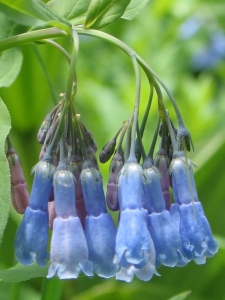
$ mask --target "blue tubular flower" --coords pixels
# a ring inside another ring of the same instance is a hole
[[[162,191],[160,181],[159,175],[155,168],[150,164],[146,161],[143,165],[143,201],[149,213],[148,218],[148,228],[150,232],[155,247],[156,255],[156,266],[158,267],[162,264],[166,266],[174,267],[175,265],[183,266],[187,264],[188,260],[183,257],[182,250],[182,246],[181,239],[179,234],[178,227],[173,222],[171,215],[169,211],[165,209],[165,202]]]
[[[116,279],[123,280],[128,282],[132,280],[135,274],[140,279],[145,281],[150,280],[154,273],[156,273],[155,266],[155,249],[149,232],[146,224],[147,212],[146,210],[141,208],[142,184],[142,168],[135,162],[127,162],[123,168],[120,175],[118,185],[119,200],[121,211],[119,225],[116,240],[116,254],[115,261],[120,264],[120,270],[117,274]]]
[[[48,201],[52,185],[53,175],[55,171],[55,167],[51,163],[47,161],[40,161],[34,169],[35,175],[31,193],[30,198],[30,203],[26,210],[22,221],[17,231],[15,239],[15,251],[16,259],[21,263],[25,265],[29,265],[33,263],[35,259],[40,266],[44,266],[49,257],[47,250],[48,238]]]
[[[102,182],[101,176],[98,170],[95,169],[90,161],[85,161],[83,165],[83,167],[80,178],[81,178],[82,189],[86,207],[88,215],[98,216],[103,213],[107,212],[106,208],[105,199]]]
[[[94,266],[94,270],[97,275],[101,277],[108,278],[114,276],[118,268],[117,264],[113,264],[113,259],[115,255],[115,247],[116,229],[113,222],[111,216],[107,213],[106,208],[105,199],[101,177],[99,172],[94,168],[90,162],[86,161],[83,166],[83,169],[81,173],[81,182],[82,186],[83,194],[88,215],[85,220],[85,234],[88,246],[89,252],[89,259],[93,262]]]
[[[77,278],[82,270],[87,276],[93,276],[93,264],[88,259],[88,248],[80,219],[76,216],[75,199],[75,187],[73,174],[69,171],[65,170],[64,166],[59,166],[54,176],[54,188],[55,202],[56,218],[53,223],[53,233],[51,243],[51,249],[50,253],[51,263],[47,278],[53,277],[56,273],[60,279],[64,279]]]
[[[174,195],[176,203],[171,206],[171,213],[173,214],[175,222],[180,224],[179,226],[179,230],[183,246],[183,250],[188,259],[193,259],[198,264],[205,263],[205,259],[213,256],[218,250],[218,244],[214,239],[207,219],[205,216],[203,208],[199,201],[194,181],[193,173],[191,168],[186,166],[184,157],[181,155],[174,158],[172,164],[171,170],[172,174],[172,183]]]

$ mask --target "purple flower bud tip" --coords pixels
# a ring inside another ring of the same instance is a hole
[[[39,129],[37,137],[37,141],[41,144],[43,144],[45,140],[47,133],[47,131],[40,129]]]
[[[11,198],[13,206],[17,212],[23,214],[28,205],[29,201],[29,196],[26,183],[20,163],[19,158],[17,154],[13,148],[10,148],[8,151],[7,156],[9,164],[11,179]]]
[[[84,200],[82,196],[81,198],[77,199],[76,197],[76,207],[77,215],[80,219],[81,223],[84,229],[85,223],[85,219],[87,215],[87,213]]]
[[[15,185],[20,184],[26,183],[25,182],[25,181],[22,169],[20,162],[19,157],[16,153],[14,149],[11,149],[10,153],[9,151],[7,157],[9,165],[10,172],[11,178],[11,184],[15,186]]]
[[[160,180],[163,193],[164,191],[168,191],[170,186],[170,182],[169,169],[169,160],[164,149],[160,149],[157,154],[155,160],[155,165],[158,169],[161,175]]]
[[[116,144],[116,140],[114,139],[113,139],[109,141],[108,142],[103,148],[99,155],[99,159],[101,163],[104,163],[108,161],[114,152]]]
[[[164,191],[163,193],[164,201],[165,199],[166,210],[170,210],[171,205],[171,201],[170,192]]]
[[[112,183],[108,183],[107,186],[106,201],[108,206],[110,210],[114,211],[118,211],[119,209],[118,191],[118,186],[116,184]]]
[[[120,172],[123,166],[123,160],[120,154],[118,153],[117,152],[114,156],[112,161],[110,165],[110,170],[109,183],[115,183],[115,184],[117,183],[118,175]]]
[[[29,204],[29,194],[27,190],[27,186],[26,183],[22,183],[24,184],[18,184],[15,186],[11,186],[11,196],[12,204],[14,208],[18,213],[23,214],[28,206]]]

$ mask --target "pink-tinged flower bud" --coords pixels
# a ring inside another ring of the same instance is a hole
[[[51,124],[52,116],[52,112],[48,114],[42,123],[37,135],[37,139],[40,144],[43,144],[45,140],[48,130]]]
[[[72,161],[70,165],[70,169],[73,174],[75,178],[75,182],[76,198],[76,207],[77,215],[80,219],[81,223],[84,229],[85,220],[87,213],[83,196],[82,188],[80,179],[81,161],[80,162],[78,157],[78,161]]]
[[[56,217],[55,206],[55,202],[53,201],[49,202],[48,201],[48,206],[49,222],[49,228],[52,229],[53,227],[53,222]]]
[[[8,151],[7,155],[11,177],[11,198],[12,204],[15,209],[18,213],[23,214],[29,203],[29,196],[28,192],[27,187],[23,173],[19,159],[19,157],[13,148],[12,148]]]
[[[80,219],[81,223],[84,229],[85,223],[85,219],[87,215],[87,213],[84,200],[83,195],[81,198],[77,198],[76,196],[76,207],[77,215]]]
[[[171,205],[170,195],[169,190],[169,188],[171,184],[171,176],[169,173],[169,159],[165,150],[161,148],[157,153],[155,158],[154,163],[157,168],[160,172],[161,173],[160,180],[162,190],[166,206],[166,209],[169,210]]]
[[[42,159],[46,151],[46,149],[45,145],[43,145],[40,152],[39,156],[39,160],[43,160]]]
[[[118,191],[117,179],[118,175],[121,170],[123,166],[123,153],[120,154],[118,151],[114,156],[112,161],[110,165],[110,174],[107,187],[106,200],[108,206],[110,210],[115,211],[119,210]]]
[[[29,203],[29,194],[27,190],[27,186],[25,182],[24,184],[19,184],[15,186],[12,185],[11,188],[11,198],[12,204],[14,208],[18,213],[23,214],[25,211]]]
[[[108,206],[110,210],[114,211],[118,211],[119,209],[118,192],[118,185],[114,183],[108,183],[107,185],[107,189],[106,198],[107,206]]]

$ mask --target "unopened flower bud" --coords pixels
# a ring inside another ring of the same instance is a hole
[[[169,210],[171,205],[169,189],[170,186],[171,176],[169,173],[169,160],[166,153],[166,150],[161,148],[157,153],[155,158],[154,163],[157,168],[160,172],[161,173],[160,180],[161,185],[164,198],[165,199],[166,209]]]
[[[50,126],[51,122],[51,113],[47,115],[45,119],[42,123],[37,135],[37,139],[40,144],[43,144],[45,140],[47,133],[48,130]]]
[[[108,161],[114,152],[116,145],[116,140],[114,139],[110,139],[112,140],[108,141],[106,145],[104,146],[99,155],[99,159],[101,163],[104,163]]]
[[[25,180],[21,166],[18,155],[17,154],[13,148],[10,148],[7,154],[11,177],[11,196],[12,204],[16,211],[19,213],[23,214],[28,205],[29,201],[29,196],[26,183]]]
[[[115,211],[119,210],[118,192],[117,179],[118,175],[121,170],[123,166],[123,154],[120,154],[118,151],[114,156],[112,161],[110,165],[110,174],[107,187],[106,200],[108,206],[111,210]]]

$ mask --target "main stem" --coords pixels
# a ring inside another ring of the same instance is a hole
[[[53,27],[54,28],[50,28],[32,31],[21,34],[7,38],[1,41],[0,42],[0,51],[6,50],[11,48],[25,44],[31,43],[37,41],[50,38],[63,37],[68,36],[70,35],[66,32],[57,28]]]

